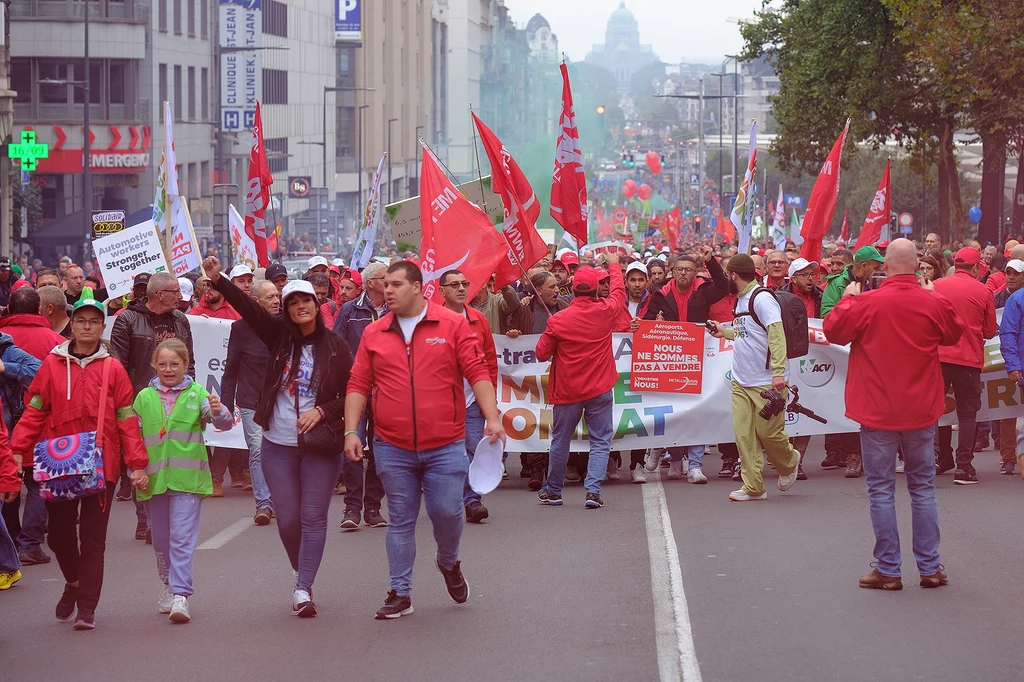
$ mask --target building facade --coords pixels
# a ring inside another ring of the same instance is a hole
[[[660,61],[658,56],[650,45],[641,44],[638,23],[635,17],[622,2],[609,19],[606,30],[605,43],[600,45],[594,45],[593,50],[586,56],[586,61],[606,69],[615,76],[619,93],[627,93],[631,88],[631,80],[633,75],[645,67]]]

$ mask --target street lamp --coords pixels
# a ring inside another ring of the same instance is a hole
[[[338,87],[324,86],[323,99],[323,105],[322,138],[321,143],[323,155],[322,159],[323,163],[323,186],[327,188],[327,163],[326,140],[327,102],[327,93],[332,92],[353,92],[357,91],[370,92],[375,92],[375,88],[353,87],[344,86]]]
[[[362,130],[363,110],[370,108],[370,105],[361,105],[358,109],[358,129],[357,133],[358,139],[357,151],[358,181],[358,194],[357,211],[360,216],[364,207],[362,199],[363,197],[363,176],[362,147],[363,139]]]
[[[388,182],[387,203],[392,204],[392,167],[391,146],[392,136],[391,132],[392,128],[391,127],[392,123],[396,122],[400,119],[394,118],[388,120],[388,142],[387,146],[388,160]]]
[[[709,75],[719,78],[719,85],[718,94],[720,95],[719,102],[719,115],[718,119],[719,137],[719,164],[717,182],[719,194],[719,200],[721,205],[721,196],[723,193],[722,181],[723,171],[723,106],[724,94],[722,77],[728,74],[720,73],[710,73]]]

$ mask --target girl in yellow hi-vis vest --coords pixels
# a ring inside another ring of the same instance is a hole
[[[212,495],[212,480],[203,435],[204,424],[211,422],[219,429],[229,429],[232,424],[232,416],[215,395],[211,394],[185,374],[190,361],[186,346],[179,339],[167,339],[157,346],[152,362],[156,375],[148,386],[139,393],[134,402],[134,409],[139,419],[145,446],[149,455],[149,485],[137,493],[139,502],[146,502],[151,525],[159,575],[163,583],[158,612],[165,614],[175,623],[188,623],[190,618],[187,598],[193,594],[192,575],[193,554],[198,540],[201,497]]]

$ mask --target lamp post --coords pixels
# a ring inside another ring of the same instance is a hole
[[[422,136],[421,136],[420,131],[425,129],[426,125],[420,125],[415,128],[415,132],[416,136],[414,168],[416,183],[416,194],[419,194],[419,169],[420,165],[419,160],[419,152],[421,145],[420,141]]]
[[[351,87],[338,87],[324,86],[323,98],[322,131],[322,138],[320,143],[323,148],[322,152],[323,172],[323,186],[327,188],[327,163],[326,140],[327,102],[327,94],[330,92],[353,92],[357,91],[370,92],[375,92],[375,88]]]
[[[357,135],[359,139],[357,144],[358,188],[357,215],[361,215],[363,210],[363,175],[362,146],[363,140],[362,129],[363,111],[371,106],[369,105],[361,105],[358,109],[358,128]]]
[[[717,182],[720,199],[723,192],[722,184],[723,177],[723,103],[724,97],[722,77],[727,74],[721,73],[711,73],[709,75],[719,78],[719,115],[718,119],[719,137],[719,158]]]
[[[388,162],[388,182],[387,203],[392,204],[392,158],[391,153],[392,131],[391,127],[393,123],[398,121],[400,119],[394,118],[388,120],[388,140],[387,144]]]

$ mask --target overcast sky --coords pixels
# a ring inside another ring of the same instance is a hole
[[[626,0],[626,7],[637,17],[641,43],[651,44],[663,62],[672,63],[684,61],[715,62],[723,60],[725,54],[735,54],[743,46],[737,24],[726,21],[733,18],[751,19],[755,9],[760,9],[762,0]],[[559,47],[573,61],[583,60],[593,45],[603,43],[608,19],[622,0],[504,0],[513,20],[521,28],[536,13],[540,13],[547,19],[559,41]]]

